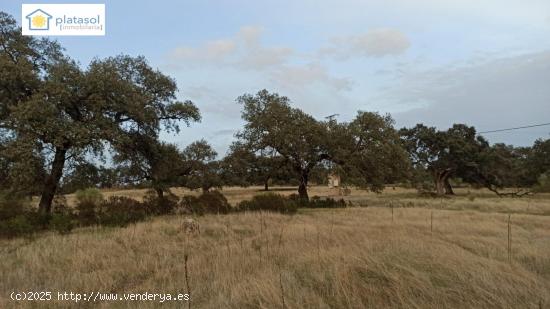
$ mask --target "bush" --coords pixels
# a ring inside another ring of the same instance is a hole
[[[323,199],[318,196],[314,196],[308,200],[301,199],[298,194],[292,194],[287,198],[297,203],[298,208],[343,208],[347,207],[346,201],[342,199],[337,200],[328,197]]]
[[[51,218],[49,223],[51,228],[61,234],[67,234],[71,232],[74,227],[72,216],[68,215],[70,214],[62,213],[54,213]]]
[[[180,201],[178,205],[182,210],[183,212],[201,215],[208,213],[219,214],[227,214],[232,210],[231,206],[228,202],[224,195],[218,191],[208,191],[202,193],[199,197],[191,196],[184,196]]]
[[[152,215],[163,215],[172,213],[176,207],[178,203],[177,198],[173,195],[169,194],[162,197],[158,197],[154,191],[149,191],[144,198],[144,205],[147,210],[147,214]]]
[[[65,234],[64,231],[69,232],[74,228],[75,215],[72,208],[70,208],[66,205],[66,201],[63,197],[63,199],[59,199],[53,203],[53,209],[51,217],[48,221],[49,221],[49,226],[53,228],[62,234]],[[52,220],[54,221],[52,224]]]
[[[77,200],[76,207],[77,211],[77,215],[76,217],[80,225],[84,226],[89,225],[93,225],[98,223],[98,209],[103,200],[103,195],[98,189],[94,188],[87,188],[89,189],[80,190],[76,191],[75,195]]]
[[[347,206],[346,202],[342,199],[336,200],[332,198],[328,198],[322,199],[318,196],[314,196],[308,201],[304,201],[300,203],[300,207],[311,208],[344,208]]]
[[[79,204],[80,203],[89,203],[93,204],[98,205],[103,201],[103,196],[100,190],[99,190],[95,188],[87,188],[89,189],[79,190],[74,193]]]
[[[238,204],[238,209],[242,211],[253,211],[262,210],[283,213],[290,214],[296,212],[298,207],[298,202],[292,199],[283,197],[283,196],[276,194],[270,193],[268,194],[256,195],[251,200],[243,201]]]
[[[27,215],[23,214],[20,214],[5,220],[0,221],[0,235],[10,238],[20,236],[27,235],[33,233],[36,229]]]
[[[19,198],[13,195],[0,192],[0,236],[9,238],[26,235],[33,233],[41,226],[40,221],[36,220],[39,216],[38,214],[30,211],[29,207],[29,203],[22,198]]]
[[[6,193],[0,193],[0,221],[7,220],[13,218],[17,216],[22,215],[29,211],[28,202],[25,202],[22,198],[18,198]]]
[[[143,220],[147,217],[147,209],[145,204],[124,196],[113,196],[101,204],[101,210],[99,213],[99,221],[102,225],[111,226],[125,226],[130,223],[134,223]]]
[[[540,175],[538,179],[538,184],[534,187],[534,191],[536,192],[543,193],[550,193],[550,173],[547,173]]]
[[[231,211],[231,207],[224,195],[218,191],[208,191],[202,193],[198,198],[199,202],[204,208],[206,213],[210,213],[225,214],[229,213]]]
[[[76,217],[81,226],[93,225],[98,223],[98,214],[97,210],[100,206],[89,200],[85,200],[77,203],[76,207],[77,211],[77,215]]]
[[[184,195],[180,201],[177,206],[181,213],[186,214],[204,215],[205,213],[205,208],[200,202],[198,197],[190,195]]]

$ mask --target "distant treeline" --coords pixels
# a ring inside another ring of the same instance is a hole
[[[263,185],[267,191],[269,183],[292,184],[297,186],[300,199],[308,199],[307,187],[310,182],[324,182],[329,172],[340,175],[344,183],[380,191],[388,183],[402,183],[439,194],[453,194],[452,182],[458,181],[489,189],[498,194],[503,187],[531,188],[547,186],[550,167],[550,141],[539,140],[531,147],[514,147],[501,144],[491,145],[470,126],[458,124],[447,130],[441,131],[420,124],[415,127],[397,130],[390,115],[359,111],[354,119],[348,122],[320,121],[292,106],[288,98],[265,90],[241,96],[235,101],[242,106],[242,118],[245,123],[225,157],[221,158],[205,140],[199,140],[182,149],[158,139],[162,131],[179,133],[183,124],[188,126],[201,119],[200,112],[193,102],[176,100],[177,85],[174,79],[149,66],[145,58],[122,55],[94,60],[84,68],[68,56],[57,42],[49,39],[23,36],[13,17],[0,11],[0,190],[10,195],[40,195],[39,210],[44,213],[50,213],[55,195],[89,187],[147,187],[153,189],[160,199],[173,185],[206,190],[224,185]]]

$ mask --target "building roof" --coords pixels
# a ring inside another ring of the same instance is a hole
[[[40,9],[38,9],[34,11],[27,15],[26,14],[26,18],[30,18],[30,16],[31,16],[38,13],[42,13],[42,14],[47,16],[48,18],[52,18],[52,16]]]

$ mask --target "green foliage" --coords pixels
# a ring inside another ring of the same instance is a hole
[[[98,205],[104,200],[103,196],[100,190],[95,188],[86,188],[88,189],[80,190],[76,191],[75,196],[78,202],[78,204],[83,203],[89,203],[93,204]]]
[[[313,196],[307,203],[302,202],[299,207],[310,208],[346,208],[347,206],[346,202],[342,199],[337,200],[332,198],[325,198],[323,199],[317,196]]]
[[[333,121],[329,123],[330,132],[329,145],[332,161],[339,165],[337,172],[345,179],[345,183],[367,188],[375,192],[380,192],[384,187],[386,183],[394,183],[410,177],[409,173],[410,164],[398,134],[393,127],[394,120],[388,115],[381,115],[377,113],[359,111],[356,117],[349,123],[342,123],[338,124]]]
[[[139,183],[146,181],[150,187],[158,192],[158,196],[162,197],[163,192],[172,186],[179,185],[183,176],[187,174],[188,170],[183,153],[175,145],[158,141],[156,136],[151,136],[137,132],[128,134],[126,138],[115,146],[117,153],[114,157],[114,162],[118,164],[122,167],[123,175],[132,183]]]
[[[530,151],[527,152],[526,167],[527,172],[532,178],[536,178],[531,182],[534,184],[540,183],[539,179],[536,179],[538,177],[543,174],[550,175],[550,139],[545,140],[539,139],[534,144]]]
[[[32,222],[26,214],[20,214],[5,220],[0,220],[0,236],[6,237],[8,238],[22,236],[30,234],[36,231],[36,227],[32,223]]]
[[[266,190],[269,189],[270,182],[279,183],[289,183],[290,180],[295,178],[295,173],[284,158],[272,150],[266,150],[255,151],[249,148],[241,142],[235,142],[230,147],[229,154],[221,161],[221,171],[223,182],[227,185],[249,186],[252,185],[263,185]]]
[[[61,188],[62,194],[69,194],[82,189],[94,187],[103,188],[112,188],[120,184],[121,175],[120,174],[120,167],[111,168],[100,166],[99,167],[89,162],[83,162],[77,164],[75,168],[71,170],[68,174],[63,177],[63,182]]]
[[[98,189],[92,188],[82,190],[78,190],[75,194],[77,201],[76,208],[77,212],[76,216],[80,225],[84,226],[97,224],[99,223],[98,210],[99,206],[103,201],[103,195]]]
[[[243,105],[242,117],[245,122],[244,130],[237,135],[247,148],[255,150],[274,151],[279,155],[283,157],[288,166],[294,170],[296,177],[300,180],[299,193],[302,198],[307,199],[307,187],[310,171],[316,166],[325,160],[329,159],[329,150],[327,146],[328,133],[326,125],[299,109],[290,107],[290,100],[286,97],[274,93],[270,93],[266,90],[262,90],[255,95],[245,94],[236,100]]]
[[[117,146],[125,143],[128,136],[136,132],[157,139],[161,129],[177,132],[182,121],[187,124],[200,119],[199,111],[191,101],[180,102],[176,100],[177,83],[171,78],[152,68],[143,57],[119,56],[93,60],[88,66],[82,66],[65,54],[57,42],[42,38],[23,36],[13,17],[1,12],[0,19],[0,87],[11,91],[0,91],[0,128],[3,136],[9,137],[9,144],[17,145],[9,148],[25,149],[22,163],[30,156],[36,157],[40,167],[37,171],[48,171],[43,179],[43,188],[39,207],[44,212],[50,212],[52,200],[63,176],[67,163],[81,161],[88,154],[100,154],[108,142],[117,152],[121,150]]]
[[[101,205],[101,210],[99,214],[99,220],[103,226],[118,226],[122,227],[131,223],[135,223],[143,220],[147,217],[148,213],[147,205],[130,198],[121,196],[114,196],[105,201]]]
[[[286,214],[292,214],[296,212],[298,207],[298,201],[284,197],[284,196],[272,193],[268,193],[254,196],[251,200],[247,200],[243,201],[238,204],[238,210],[241,211],[260,211],[258,210],[276,212]]]
[[[205,207],[199,202],[199,198],[197,196],[189,195],[184,195],[179,202],[177,207],[180,213],[191,214],[200,215],[204,215],[205,213]]]
[[[93,202],[87,201],[77,203],[76,208],[77,212],[76,217],[80,225],[85,226],[97,224],[99,223],[99,218],[98,211],[99,205]]]
[[[414,128],[400,130],[403,145],[407,150],[415,171],[413,180],[417,183],[425,183],[426,175],[430,174],[438,194],[453,194],[450,178],[460,178],[465,182],[479,186],[483,186],[497,193],[497,189],[510,185],[519,183],[518,179],[522,177],[518,170],[523,169],[520,161],[524,155],[519,151],[505,145],[499,144],[492,146],[481,136],[477,135],[475,128],[462,124],[455,124],[446,131],[438,131],[433,127],[427,127],[422,124],[418,124]]]
[[[224,195],[218,191],[207,191],[209,192],[204,192],[198,197],[199,203],[201,203],[207,213],[226,214],[231,211],[231,207]]]
[[[26,213],[29,211],[29,207],[28,202],[24,201],[22,198],[18,198],[10,194],[4,192],[0,192],[0,221],[9,219]]]
[[[207,191],[213,188],[221,188],[222,184],[222,179],[220,167],[220,162],[216,161],[217,152],[204,140],[199,140],[188,145],[183,152],[188,172],[182,178],[182,185],[188,188],[193,189],[201,188],[203,191]]]
[[[37,231],[43,227],[45,219],[47,225],[47,218],[45,218],[36,213],[34,213],[30,210],[29,203],[22,198],[4,192],[0,192],[0,237],[6,237],[8,238],[29,235]]]
[[[161,197],[155,195],[153,191],[149,191],[147,195],[144,198],[143,204],[148,214],[153,215],[163,215],[173,213],[173,212],[177,205],[178,201],[176,197],[172,195],[164,195]]]
[[[325,198],[322,198],[318,196],[313,196],[311,199],[307,200],[300,199],[298,195],[292,194],[286,198],[295,202],[299,208],[343,208],[347,207],[346,201],[342,199],[337,200],[329,197]]]
[[[536,192],[543,193],[550,193],[550,171],[549,173],[541,174],[538,179],[538,184],[534,187],[534,191]]]
[[[231,205],[228,202],[224,195],[218,191],[207,191],[198,196],[185,195],[180,201],[178,205],[182,210],[183,212],[188,213],[199,215],[209,214],[226,214],[232,211]]]
[[[336,164],[346,177],[346,182],[369,188],[374,191],[380,191],[385,183],[404,178],[408,170],[407,156],[393,127],[393,119],[388,115],[382,116],[376,113],[359,112],[354,120],[348,123],[338,123],[334,120],[319,121],[299,109],[291,107],[289,98],[263,90],[254,95],[245,94],[236,100],[243,105],[242,117],[245,122],[244,130],[237,135],[244,147],[255,152],[262,151],[281,158],[285,165],[292,170],[299,183],[298,193],[302,199],[308,200],[307,186],[313,170],[320,166],[329,167]]]
[[[73,220],[71,215],[63,213],[53,213],[49,222],[51,228],[59,233],[63,235],[65,234],[69,234],[72,230],[74,226]]]

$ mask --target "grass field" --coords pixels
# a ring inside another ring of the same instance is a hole
[[[382,195],[355,190],[346,198],[356,206],[344,209],[301,210],[293,216],[264,213],[245,213],[197,217],[201,227],[200,235],[185,234],[181,227],[184,216],[159,217],[124,228],[81,228],[66,236],[49,233],[31,239],[0,240],[0,308],[57,308],[61,307],[140,308],[157,308],[158,302],[125,301],[83,302],[14,302],[9,299],[11,291],[51,291],[121,293],[186,293],[189,287],[192,308],[550,308],[550,195],[540,195],[519,199],[499,198],[482,191],[458,190],[458,196],[450,199],[419,198],[412,190],[388,188]],[[223,191],[232,204],[259,193],[259,188],[228,188]],[[312,187],[309,195],[327,196],[336,193],[325,187]],[[105,196],[122,194],[140,198],[145,191],[106,191]],[[167,302],[162,308],[187,308],[188,302]],[[511,249],[509,253],[508,218],[510,213]],[[295,193],[289,188],[277,188],[283,194]],[[173,190],[178,196],[187,192]]]

